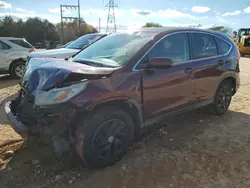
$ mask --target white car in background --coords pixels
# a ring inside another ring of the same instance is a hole
[[[43,51],[34,52],[29,54],[27,58],[28,59],[26,65],[27,66],[30,59],[33,58],[58,58],[63,59],[72,57],[74,55],[86,47],[95,42],[106,36],[107,36],[107,34],[95,33],[91,34],[87,34],[81,37],[80,37],[68,45],[63,48],[47,50]]]
[[[35,48],[23,38],[5,37],[0,37],[0,73],[5,74],[9,74],[14,77],[19,79],[22,75],[23,71],[25,67],[25,63],[27,59],[27,55],[32,52],[35,51]]]

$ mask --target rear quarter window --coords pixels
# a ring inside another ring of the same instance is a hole
[[[216,42],[217,42],[219,54],[222,55],[227,54],[230,49],[231,45],[227,42],[217,37],[215,37]]]
[[[30,45],[27,41],[23,40],[8,40],[11,42],[18,45],[23,47],[26,48],[32,48],[34,47]]]
[[[192,42],[193,46],[192,47],[193,59],[199,59],[208,57],[212,57],[218,55],[218,52],[217,45],[213,36],[208,34],[202,33],[192,33]]]

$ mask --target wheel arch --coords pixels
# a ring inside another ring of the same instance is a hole
[[[237,84],[236,79],[234,76],[225,76],[227,77],[223,77],[223,80],[222,78],[218,86],[219,87],[220,86],[222,82],[227,81],[228,81],[232,82],[233,86],[233,94],[232,92],[233,96],[236,92],[237,88],[236,89],[237,85],[236,87]]]
[[[90,113],[95,110],[109,106],[116,107],[121,109],[132,117],[133,123],[134,121],[135,138],[138,138],[141,132],[141,128],[143,128],[143,118],[142,111],[140,106],[137,102],[136,100],[129,98],[127,99],[112,99],[96,104],[90,108],[86,109],[88,113]]]

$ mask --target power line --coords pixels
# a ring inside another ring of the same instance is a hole
[[[64,32],[63,21],[66,20],[64,21],[71,20],[78,20],[78,30],[80,35],[80,20],[81,22],[80,15],[80,0],[78,0],[78,5],[66,5],[64,4],[60,5],[61,22],[61,43],[63,43],[64,39]],[[72,11],[74,11],[78,13],[77,15],[72,15]],[[65,16],[66,12],[69,15]]]
[[[111,33],[116,32],[116,27],[115,12],[115,8],[118,8],[118,5],[113,1],[115,0],[109,0],[108,4],[104,7],[107,7],[108,9],[107,24],[106,29],[106,33]]]

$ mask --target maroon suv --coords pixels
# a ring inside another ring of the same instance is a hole
[[[207,106],[214,115],[223,115],[228,109],[232,97],[237,91],[239,84],[239,54],[236,46],[232,40],[224,34],[212,31],[187,28],[148,28],[129,33],[122,33],[110,35],[90,46],[68,61],[53,59],[32,59],[29,64],[20,82],[21,89],[18,98],[6,104],[5,110],[12,122],[13,128],[21,135],[41,136],[45,134],[51,134],[54,152],[57,157],[61,157],[71,149],[75,149],[84,162],[91,167],[104,167],[113,164],[122,158],[133,142],[147,127],[165,119],[168,115]]]

